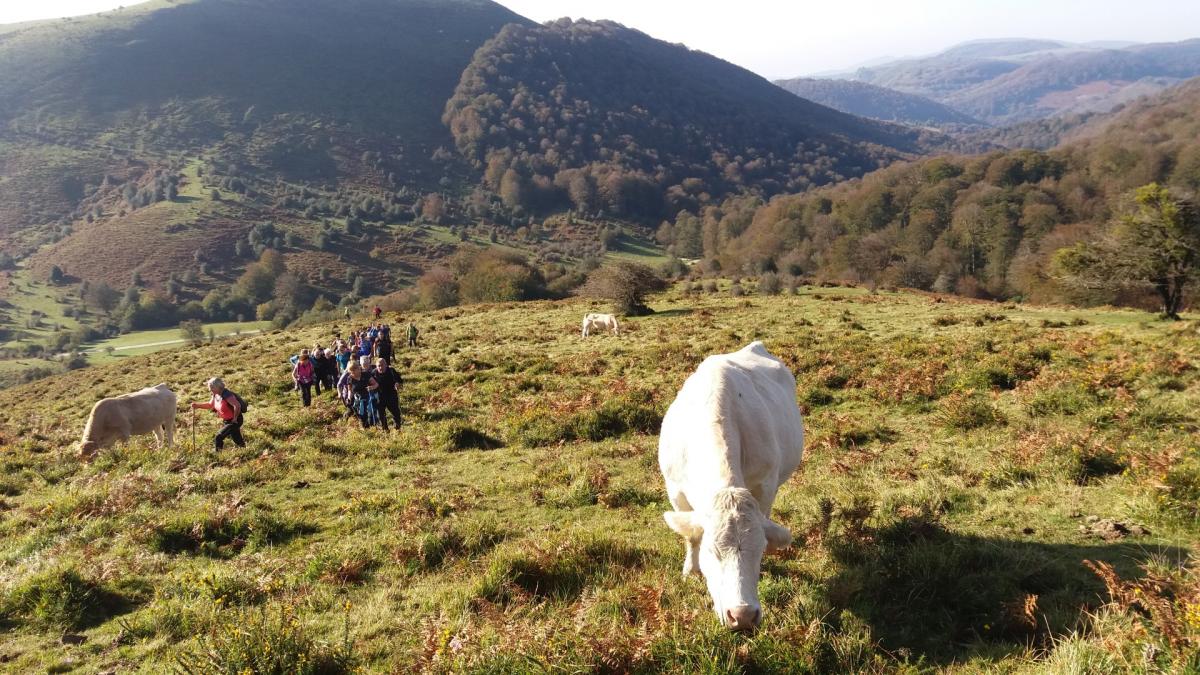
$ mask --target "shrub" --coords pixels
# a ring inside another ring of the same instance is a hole
[[[778,295],[782,289],[782,283],[778,274],[771,272],[766,272],[759,277],[758,290],[759,294],[764,295]]]
[[[941,401],[938,413],[938,419],[944,425],[952,429],[969,430],[986,426],[998,425],[1004,423],[1004,417],[993,405],[985,395],[972,390],[953,393]]]
[[[187,553],[219,558],[228,558],[239,553],[248,546],[255,549],[286,542],[298,535],[314,532],[315,528],[309,525],[277,517],[261,511],[255,511],[252,515],[232,517],[220,515],[201,520],[190,518],[176,518],[153,528],[149,544],[153,550],[172,554]]]
[[[649,310],[644,301],[648,294],[662,290],[666,287],[665,282],[650,267],[637,263],[622,261],[594,270],[578,292],[580,296],[607,299],[613,302],[615,312],[628,315],[648,314]]]
[[[320,642],[296,616],[295,606],[283,605],[276,611],[272,609],[228,610],[219,612],[211,628],[199,637],[197,648],[178,656],[178,667],[185,672],[327,675],[352,672],[355,662],[349,630],[349,611],[346,615],[341,639],[337,645]]]
[[[434,435],[435,446],[441,451],[450,452],[473,449],[488,450],[503,447],[503,442],[481,431],[463,423],[456,422],[443,427],[437,430]]]
[[[106,586],[83,577],[75,570],[68,567],[41,573],[24,580],[13,588],[0,606],[0,615],[18,618],[43,629],[82,629],[96,625],[127,609],[128,602],[123,597]]]

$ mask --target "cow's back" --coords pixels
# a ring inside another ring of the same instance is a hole
[[[759,341],[737,352],[708,357],[687,380],[665,416],[660,437],[660,465],[667,480],[682,486],[704,484],[706,492],[725,486],[708,484],[723,481],[721,464],[729,464],[737,487],[769,486],[772,492],[800,465],[803,443],[803,429],[795,395],[795,379],[784,364],[772,356]]]

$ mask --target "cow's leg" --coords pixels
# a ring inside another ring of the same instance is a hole
[[[164,433],[163,429],[161,425],[152,429],[151,431],[156,440],[156,445],[158,449],[162,449],[164,438]]]
[[[173,449],[173,440],[175,429],[175,419],[173,415],[164,425],[164,429],[166,440],[167,449]]]
[[[682,575],[686,577],[692,574],[700,574],[698,558],[699,548],[699,541],[684,537],[685,547],[685,556],[682,569]],[[689,511],[693,510],[685,495],[682,491],[672,489],[668,487],[668,494],[669,500],[676,511]]]

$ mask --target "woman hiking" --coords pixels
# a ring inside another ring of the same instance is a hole
[[[214,446],[216,451],[221,451],[225,438],[230,438],[237,447],[245,447],[245,442],[241,433],[243,418],[244,406],[239,396],[226,388],[224,382],[219,378],[214,377],[206,382],[212,395],[211,400],[205,403],[191,402],[190,407],[194,409],[200,409],[213,410],[219,417],[223,424],[214,439]]]
[[[374,378],[364,373],[358,362],[352,362],[349,367],[347,384],[352,402],[352,409],[365,430],[374,424],[378,419],[377,401],[379,397],[375,393],[380,387]],[[387,427],[384,419],[383,424],[385,431]]]
[[[307,349],[303,349],[300,354],[299,359],[293,369],[292,374],[296,389],[300,391],[304,407],[309,407],[311,403],[311,389],[316,377],[314,365]]]

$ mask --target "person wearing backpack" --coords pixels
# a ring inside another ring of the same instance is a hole
[[[222,422],[222,426],[214,438],[214,446],[216,451],[220,451],[226,438],[230,438],[237,447],[245,447],[246,443],[241,433],[241,428],[244,421],[243,415],[247,406],[240,396],[225,387],[224,382],[219,378],[214,377],[206,382],[212,395],[211,400],[205,403],[191,402],[191,409],[213,410],[218,416]]]
[[[407,347],[417,347],[418,330],[414,322],[409,322],[407,329]]]
[[[295,388],[301,392],[302,401],[304,407],[309,407],[311,403],[311,389],[315,379],[315,369],[307,349],[303,349],[300,354],[299,358],[292,371],[292,376],[295,384]]]
[[[348,370],[347,387],[352,398],[352,409],[360,421],[362,428],[366,429],[378,422],[377,392],[379,385],[371,375],[364,373],[361,365],[357,362],[351,362]]]

